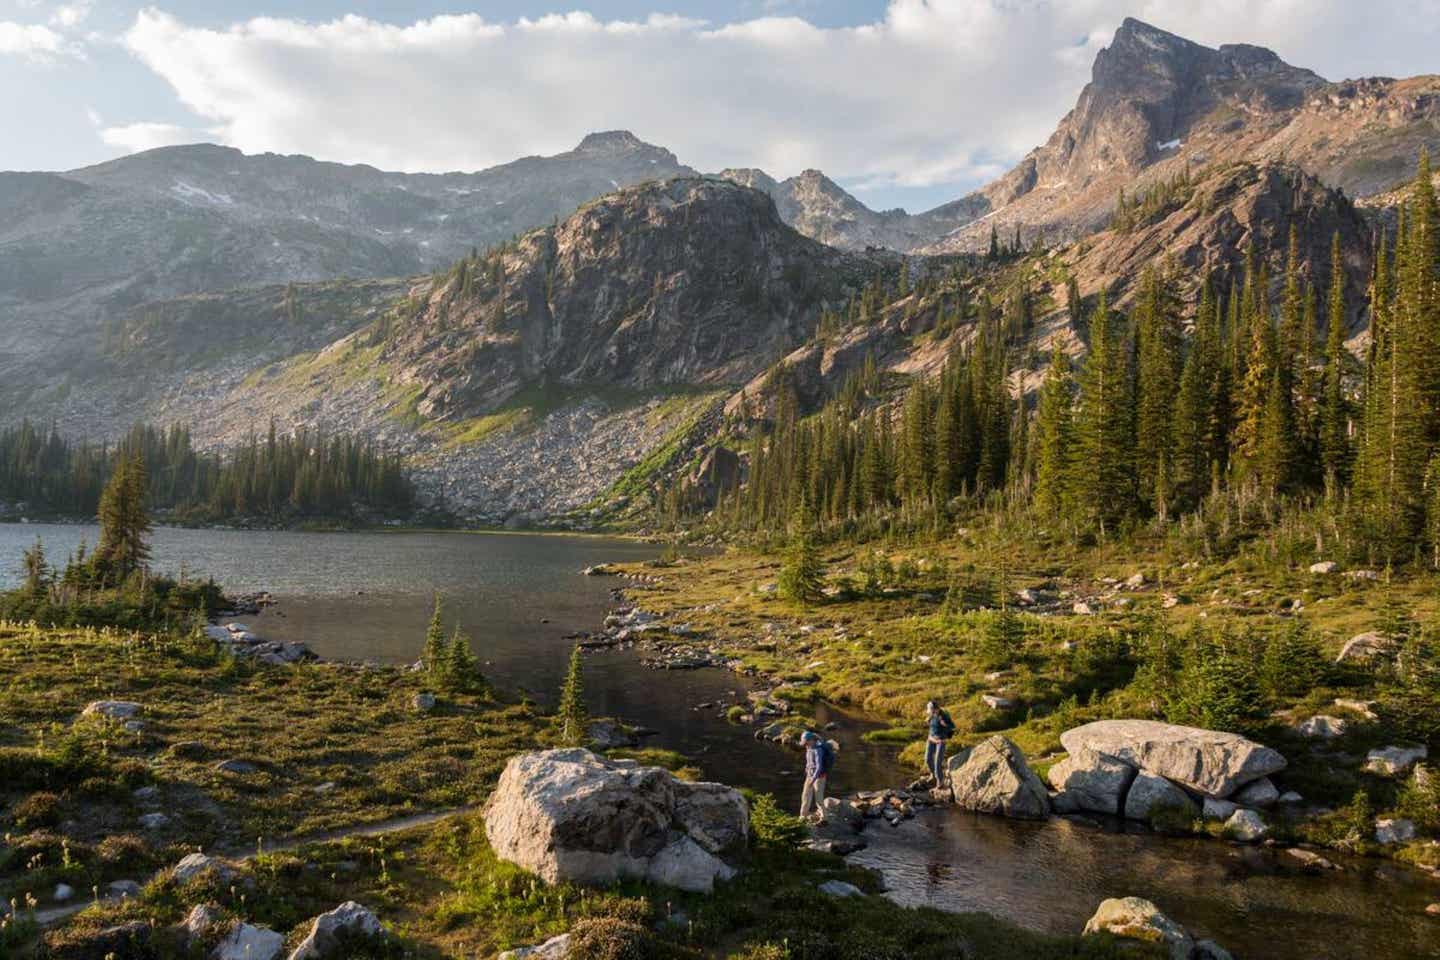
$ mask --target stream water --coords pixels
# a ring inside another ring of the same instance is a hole
[[[1288,866],[1284,855],[1212,841],[1162,838],[1115,823],[1097,827],[1056,819],[1038,825],[947,810],[927,813],[896,828],[874,824],[865,833],[871,845],[851,860],[881,871],[893,898],[908,905],[994,913],[1036,930],[1075,933],[1105,896],[1146,896],[1197,934],[1214,938],[1244,960],[1440,958],[1440,923],[1424,914],[1425,904],[1440,899],[1440,881],[1379,861],[1349,861],[1343,873],[1312,877]],[[451,533],[316,533],[163,529],[152,535],[156,569],[209,574],[233,593],[269,589],[281,603],[246,623],[268,638],[305,640],[321,656],[407,663],[418,658],[434,594],[444,597],[447,624],[462,624],[491,681],[550,702],[559,686],[570,647],[566,634],[598,628],[616,581],[579,575],[589,563],[654,557],[656,548],[629,541],[587,537]],[[786,803],[798,798],[803,759],[797,752],[753,740],[750,728],[727,724],[722,709],[750,689],[746,679],[718,670],[658,673],[643,666],[634,650],[589,654],[585,678],[590,710],[659,730],[650,744],[679,750],[696,760],[708,778],[776,793]],[[832,793],[895,786],[910,778],[887,749],[861,742],[867,720],[822,704],[817,720],[837,723],[842,750]],[[20,552],[41,534],[50,557],[59,560],[98,531],[84,526],[0,524],[0,585],[17,582]]]

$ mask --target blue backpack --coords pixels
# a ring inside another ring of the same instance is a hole
[[[828,742],[821,740],[817,748],[817,754],[818,770],[819,774],[828,774],[834,765],[835,759],[835,754],[833,749]]]

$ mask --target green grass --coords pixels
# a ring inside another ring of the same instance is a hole
[[[597,889],[565,883],[549,885],[496,857],[486,842],[482,821],[476,815],[391,836],[310,845],[289,853],[265,855],[243,865],[239,879],[227,885],[207,876],[182,886],[163,876],[147,886],[138,902],[92,908],[46,939],[52,951],[83,947],[97,931],[134,918],[161,925],[180,923],[193,903],[211,902],[226,916],[278,929],[293,943],[308,929],[307,918],[352,898],[372,908],[392,932],[391,954],[425,958],[487,957],[570,931],[577,960],[617,957],[684,958],[887,960],[1033,960],[1076,958],[1160,958],[1158,949],[1137,943],[1120,944],[1109,937],[1045,937],[988,916],[902,908],[877,895],[878,878],[835,857],[795,849],[794,842],[806,832],[765,798],[755,799],[756,836],[739,877],[709,895],[684,893],[633,882]],[[838,904],[817,889],[831,878],[850,882],[872,895]],[[159,957],[184,956],[162,934]]]
[[[422,715],[409,702],[427,683],[424,676],[394,669],[364,669],[337,664],[253,667],[190,641],[90,630],[40,630],[0,624],[0,797],[9,811],[43,793],[55,795],[50,822],[69,824],[63,837],[11,823],[11,835],[0,849],[0,897],[50,890],[58,875],[26,866],[38,851],[48,872],[62,866],[61,841],[67,843],[77,889],[136,875],[132,861],[165,860],[183,844],[199,844],[208,849],[252,849],[259,837],[275,839],[473,803],[483,798],[508,756],[539,743],[541,723],[529,708],[480,695],[443,695],[439,708]],[[102,698],[140,702],[143,729],[132,733],[117,722],[79,716],[86,703]],[[141,829],[137,818],[151,808],[165,811],[173,822],[159,832]],[[216,762],[234,758],[254,763],[256,772],[239,776],[214,769]],[[135,800],[133,790],[155,786],[161,795],[152,806]],[[135,837],[135,845],[115,847],[114,837]]]

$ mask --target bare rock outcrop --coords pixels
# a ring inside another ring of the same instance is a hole
[[[948,776],[955,804],[965,809],[1023,819],[1044,819],[1049,813],[1048,793],[1043,783],[1030,769],[1023,754],[1015,744],[1002,736],[996,735],[954,756],[948,764]]]
[[[640,766],[632,761],[611,761],[579,748],[530,753],[514,757],[507,765],[485,811],[486,831],[497,855],[536,873],[546,881],[606,884],[628,877],[691,891],[710,892],[716,880],[729,879],[735,871],[722,857],[742,850],[749,836],[748,807],[739,792],[722,784],[685,782],[660,768]]]
[[[1120,719],[1098,721],[1072,729],[1061,735],[1062,746],[1073,755],[1086,751],[1123,762],[1138,769],[1167,779],[1196,794],[1225,799],[1247,784],[1284,769],[1288,763],[1280,753],[1237,734],[1145,720]]]

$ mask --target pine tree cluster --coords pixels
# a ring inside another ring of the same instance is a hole
[[[273,423],[264,439],[252,434],[241,446],[227,454],[196,451],[187,427],[138,425],[114,447],[67,440],[53,427],[46,433],[27,422],[0,432],[0,500],[24,506],[30,512],[88,516],[100,509],[103,486],[119,464],[138,458],[149,476],[145,504],[151,510],[170,511],[182,520],[201,521],[256,517],[277,520],[298,517],[348,518],[359,508],[388,513],[408,512],[413,502],[413,490],[398,455],[388,454],[367,441],[344,434],[327,435],[302,428],[290,435],[278,435]]]
[[[803,501],[824,536],[862,536],[895,526],[944,528],[959,501],[1019,503],[1077,534],[1104,534],[1138,523],[1173,520],[1229,498],[1268,502],[1322,502],[1346,532],[1346,552],[1371,562],[1399,565],[1423,560],[1440,567],[1440,228],[1429,160],[1424,157],[1394,236],[1381,236],[1369,287],[1371,346],[1362,363],[1347,350],[1348,317],[1360,308],[1347,298],[1345,261],[1339,236],[1332,237],[1330,263],[1306,263],[1298,225],[1290,229],[1287,261],[1273,298],[1270,270],[1251,244],[1228,285],[1206,280],[1192,310],[1180,300],[1178,270],[1167,261],[1144,271],[1128,314],[1111,310],[1102,291],[1084,317],[1089,349],[1077,371],[1065,351],[1056,348],[1032,407],[1012,381],[1031,322],[1025,291],[997,312],[983,296],[975,308],[975,335],[934,377],[915,380],[899,399],[888,395],[872,360],[814,415],[804,416],[780,375],[766,387],[778,396],[770,422],[753,425],[748,441],[749,481],[721,498],[712,516],[720,526],[739,531],[779,531]],[[1169,202],[1188,188],[1183,177],[1158,192],[1152,205]],[[1084,307],[1073,281],[1066,285],[1067,304],[1077,322]]]

